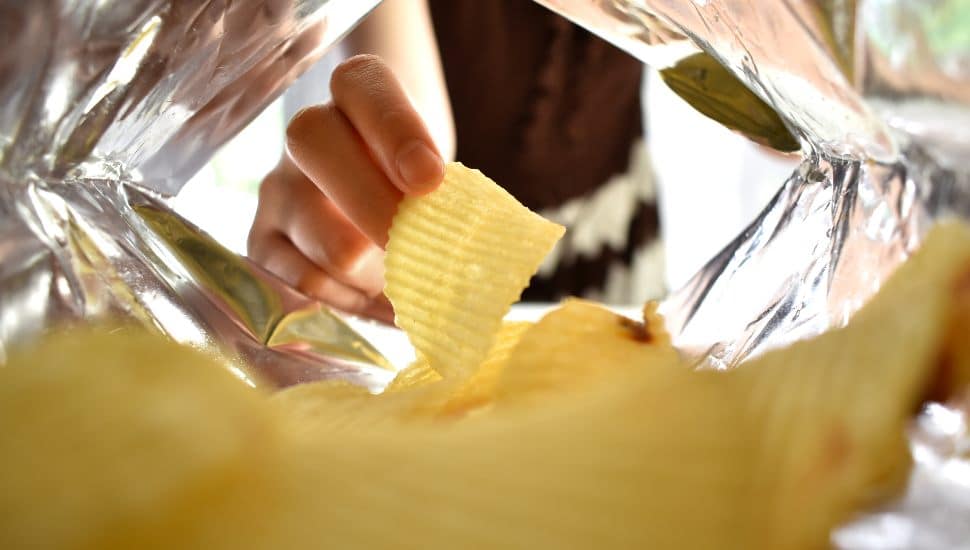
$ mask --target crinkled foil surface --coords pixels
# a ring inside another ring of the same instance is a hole
[[[283,385],[337,376],[377,390],[392,376],[383,357],[334,313],[314,303],[210,239],[173,212],[165,201],[224,143],[377,4],[377,0],[0,0],[0,34],[5,40],[0,55],[0,364],[9,347],[20,345],[55,325],[123,318],[135,319],[178,340],[220,354],[254,384]]]
[[[663,306],[679,347],[697,360],[699,368],[730,368],[746,357],[842,325],[919,244],[933,222],[948,215],[970,218],[970,3],[965,0],[779,0],[765,3],[746,0],[539,0],[659,69],[677,68],[677,62],[701,51],[717,60],[775,110],[802,146],[803,162],[754,221]],[[929,404],[913,424],[910,439],[915,466],[905,496],[882,509],[870,512],[832,533],[833,546],[848,549],[970,548],[970,403]]]

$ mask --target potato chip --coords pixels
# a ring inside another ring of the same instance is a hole
[[[385,389],[385,392],[394,392],[408,389],[424,385],[441,380],[441,376],[433,369],[424,357],[419,357],[407,367],[399,372],[391,382]]]
[[[565,230],[531,212],[480,172],[453,162],[447,166],[443,184],[427,196],[406,198],[401,204],[390,229],[385,261],[386,281],[385,293],[394,306],[397,325],[405,331],[419,354],[427,358],[431,367],[445,377],[467,377],[478,367],[490,348],[504,316],[517,299],[544,257]]]
[[[451,417],[463,415],[473,410],[485,407],[491,404],[495,397],[495,389],[513,351],[524,334],[534,325],[530,322],[512,321],[503,324],[486,358],[475,373],[463,384],[458,388],[443,407],[442,414]]]
[[[297,385],[278,392],[270,398],[288,419],[291,433],[299,435],[324,429],[333,431],[367,429],[383,423],[396,423],[419,420],[433,420],[439,416],[444,406],[462,385],[459,380],[445,380],[428,366],[426,361],[419,359],[401,372],[381,394],[372,394],[365,389],[343,381],[323,381]]]
[[[548,314],[526,333],[510,357],[496,389],[497,399],[501,401],[520,400],[542,394],[558,393],[571,388],[581,388],[603,375],[617,369],[638,369],[667,368],[672,365],[682,369],[679,358],[654,304],[650,304],[644,309],[644,322],[637,322],[608,310],[598,304],[578,299],[568,299],[561,306]]]
[[[490,324],[494,311],[450,297],[460,285],[423,301],[405,291],[419,237],[405,235],[395,260],[403,324],[454,343],[427,347],[433,352],[402,373],[396,385],[380,396],[340,382],[321,382],[282,391],[269,399],[220,368],[210,358],[146,335],[87,332],[53,338],[0,370],[0,548],[591,548],[813,549],[828,547],[831,530],[863,507],[896,491],[907,474],[908,455],[903,427],[948,365],[964,365],[969,294],[970,229],[951,224],[934,229],[921,249],[845,327],[746,362],[734,371],[693,371],[681,363],[651,303],[640,324],[583,300],[570,300],[535,324]],[[432,330],[437,307],[464,328],[435,335]],[[454,339],[477,329],[489,334],[485,353]],[[490,261],[470,236],[459,248],[461,260]],[[505,299],[510,283],[483,282],[482,298]],[[435,361],[448,356],[447,377],[434,373]],[[444,246],[441,234],[429,239],[430,246]],[[941,378],[951,385],[963,379],[949,374]]]
[[[325,380],[292,386],[279,391],[271,396],[271,401],[288,419],[291,432],[300,434],[310,430],[319,430],[324,427],[331,430],[345,429],[371,423],[380,417],[380,413],[373,408],[373,395],[364,388],[341,380]]]
[[[587,548],[592,547],[762,549],[827,548],[831,529],[876,495],[884,498],[905,470],[904,426],[933,375],[952,299],[950,288],[960,263],[970,260],[970,239],[965,231],[934,231],[926,245],[845,328],[754,359],[733,372],[693,371],[674,364],[615,368],[612,362],[637,356],[610,349],[630,337],[615,328],[617,319],[582,302],[571,303],[534,326],[513,350],[513,360],[528,343],[531,334],[559,324],[600,346],[594,349],[580,338],[568,343],[576,362],[551,345],[548,354],[564,368],[576,368],[576,376],[597,378],[534,407],[499,409],[435,430],[419,424],[384,426],[373,431],[314,438],[316,446],[305,455],[330,466],[316,473],[316,486],[342,505],[320,521],[329,546],[456,548],[465,547]],[[589,358],[609,367],[609,376],[574,367]],[[373,516],[383,518],[382,529],[370,528]],[[357,479],[381,479],[363,489]],[[579,320],[598,319],[592,328],[583,328]],[[590,308],[578,321],[572,316]]]
[[[772,494],[764,525],[780,545],[794,545],[797,541],[818,540],[820,545],[829,530],[858,507],[878,501],[898,491],[905,479],[909,457],[903,432],[910,417],[926,396],[938,369],[937,357],[946,331],[955,279],[970,261],[970,233],[965,226],[943,225],[932,232],[921,249],[888,280],[878,294],[846,326],[746,363],[738,371],[726,373],[725,385],[739,406],[745,407],[760,448],[755,471]]]
[[[739,473],[748,439],[736,437],[728,427],[737,426],[737,413],[723,407],[703,407],[712,386],[681,399],[678,390],[688,388],[686,369],[681,371],[682,380],[643,386],[602,385],[539,408],[473,416],[460,422],[431,427],[414,424],[381,427],[373,431],[319,436],[304,454],[306,460],[329,464],[329,471],[315,471],[314,486],[340,504],[320,522],[325,544],[334,547],[527,548],[651,547],[664,548],[756,548],[755,514],[737,501],[747,484]],[[381,529],[374,529],[369,519],[383,517]],[[623,381],[636,381],[633,371],[625,371]],[[704,427],[681,436],[685,426]],[[377,478],[379,483],[360,483]],[[394,464],[380,470],[379,464]]]
[[[116,330],[111,333],[105,330],[78,330],[50,337],[31,350],[12,354],[8,365],[0,369],[0,501],[0,548],[170,548],[235,547],[244,539],[254,544],[265,531],[248,520],[261,512],[270,518],[275,510],[261,510],[263,503],[275,501],[275,489],[267,474],[277,469],[281,438],[261,392],[247,386],[212,358],[139,330]]]
[[[327,429],[331,430],[354,429],[383,422],[398,422],[459,416],[490,403],[497,378],[518,339],[532,323],[526,322],[505,322],[485,360],[468,380],[443,380],[421,357],[401,371],[381,395],[373,395],[365,389],[343,381],[323,381],[298,385],[277,392],[270,398],[290,420],[296,434]]]
[[[943,351],[940,358],[940,374],[936,381],[932,395],[936,400],[945,402],[954,399],[963,399],[965,403],[970,403],[970,263],[963,270],[953,286],[950,319]]]

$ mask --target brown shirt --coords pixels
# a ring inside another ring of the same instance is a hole
[[[640,98],[641,63],[618,49],[533,2],[524,0],[429,0],[455,121],[457,160],[483,171],[533,210],[548,210],[594,193],[611,178],[628,170],[632,147],[642,134]],[[637,204],[624,247],[606,246],[592,256],[565,255],[554,274],[535,278],[523,297],[534,300],[551,300],[566,295],[580,295],[602,288],[615,264],[629,264],[637,247],[657,237],[656,203]]]

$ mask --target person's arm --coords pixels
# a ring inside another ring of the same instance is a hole
[[[430,14],[426,0],[384,0],[344,41],[349,54],[373,54],[381,57],[400,82],[427,126],[444,160],[453,160],[455,148],[455,132],[446,85]]]

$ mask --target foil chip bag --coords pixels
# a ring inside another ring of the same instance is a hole
[[[59,324],[125,317],[156,328],[176,341],[221,354],[251,383],[275,386],[332,378],[374,390],[382,389],[394,376],[383,357],[336,313],[304,297],[246,260],[233,254],[174,213],[166,201],[225,142],[380,1],[376,0],[128,1],[0,0],[0,29],[8,44],[0,56],[0,355]],[[937,219],[970,216],[970,4],[960,0],[781,0],[767,4],[740,0],[537,0],[645,61],[673,90],[701,112],[769,147],[802,153],[803,161],[756,220],[661,306],[674,344],[699,368],[730,369],[746,358],[843,325],[914,251]],[[915,464],[904,497],[832,532],[831,543],[838,548],[958,548],[970,541],[970,402],[928,404],[911,427],[908,441]]]
[[[154,327],[177,341],[219,354],[254,384],[281,386],[317,379],[340,378],[373,389],[381,388],[394,376],[383,356],[338,314],[306,298],[244,258],[238,257],[176,214],[166,202],[221,144],[234,135],[377,4],[377,0],[127,1],[0,1],[0,29],[6,46],[0,56],[0,363],[11,346],[23,344],[53,326],[122,317]]]

